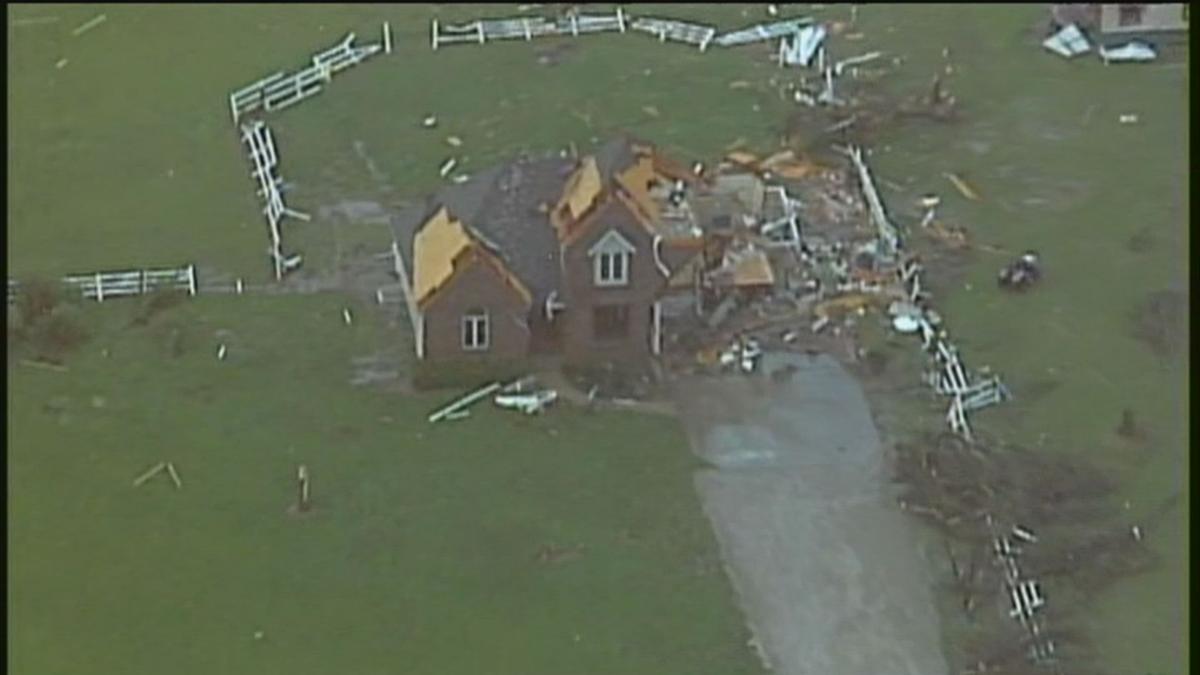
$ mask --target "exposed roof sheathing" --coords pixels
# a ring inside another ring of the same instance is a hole
[[[462,223],[450,215],[446,208],[442,206],[416,233],[414,242],[413,289],[418,303],[423,303],[430,294],[449,279],[454,270],[454,259],[473,243]]]

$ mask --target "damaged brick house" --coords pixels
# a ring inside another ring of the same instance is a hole
[[[417,358],[424,363],[517,361],[540,356],[562,356],[569,362],[644,363],[662,350],[662,299],[671,289],[689,286],[672,277],[691,272],[688,263],[700,253],[703,239],[681,195],[698,182],[689,171],[661,156],[651,145],[621,137],[578,160],[555,156],[525,157],[481,171],[461,184],[450,185],[393,218],[393,260],[409,309]]]

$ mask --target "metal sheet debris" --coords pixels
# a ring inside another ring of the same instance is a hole
[[[1078,26],[1073,22],[1042,42],[1045,48],[1068,59],[1089,51],[1091,47],[1088,41]]]
[[[1128,62],[1147,62],[1154,61],[1158,55],[1150,44],[1136,40],[1120,46],[1112,48],[1100,47],[1098,51],[1100,57],[1106,64]]]

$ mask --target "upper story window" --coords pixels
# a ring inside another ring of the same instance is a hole
[[[1118,25],[1122,27],[1137,26],[1142,24],[1145,7],[1141,4],[1122,4],[1118,6]]]
[[[593,260],[594,285],[599,286],[624,286],[629,285],[631,261],[636,249],[630,243],[615,230],[609,230],[588,252]]]
[[[462,316],[462,347],[464,351],[480,351],[487,350],[490,344],[489,318],[487,312],[480,310],[472,310]]]

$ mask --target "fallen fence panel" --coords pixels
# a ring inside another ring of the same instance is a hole
[[[721,35],[714,40],[717,45],[724,47],[740,46],[746,44],[778,38],[792,34],[813,23],[813,19],[805,17],[780,21],[767,24],[759,24]]]

